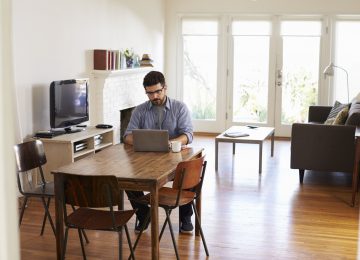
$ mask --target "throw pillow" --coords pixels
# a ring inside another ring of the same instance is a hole
[[[349,107],[347,106],[345,107],[339,112],[335,118],[334,123],[333,121],[333,125],[344,125],[346,120],[348,116],[349,111]]]
[[[340,102],[336,101],[329,114],[327,120],[323,123],[329,125],[333,124],[337,116],[345,107],[349,108],[349,105],[347,104],[341,104]],[[346,118],[345,119],[346,121]]]

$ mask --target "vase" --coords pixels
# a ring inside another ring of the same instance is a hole
[[[133,58],[131,57],[127,57],[126,60],[126,64],[127,68],[133,68]]]

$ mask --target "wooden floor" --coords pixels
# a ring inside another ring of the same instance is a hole
[[[175,233],[182,259],[331,259],[358,259],[358,229],[359,205],[354,208],[349,206],[351,195],[351,174],[306,172],[303,186],[299,186],[298,171],[290,169],[290,141],[276,140],[274,158],[270,158],[270,141],[265,142],[263,150],[263,175],[258,175],[258,146],[250,144],[238,144],[236,153],[233,157],[231,144],[219,143],[219,172],[214,172],[214,137],[204,136],[196,136],[194,145],[204,147],[207,155],[208,165],[203,191],[203,205],[202,210],[204,231],[211,257],[206,257],[201,241],[193,236]],[[48,224],[44,236],[39,236],[43,211],[38,201],[32,201],[26,211],[21,229],[21,255],[24,260],[55,259],[55,238]],[[87,232],[91,243],[86,246],[88,259],[117,259],[117,235],[105,232]],[[70,233],[67,255],[67,259],[82,259],[80,246],[76,231]],[[167,228],[160,245],[160,259],[175,259],[169,232]],[[136,251],[137,259],[150,259],[150,232],[145,232]],[[134,218],[129,223],[133,242],[136,236],[133,232]],[[177,226],[177,211],[172,217],[173,225]],[[128,255],[128,248],[124,243],[124,256]],[[160,210],[160,222],[164,221],[164,214]],[[126,207],[130,207],[127,202]]]

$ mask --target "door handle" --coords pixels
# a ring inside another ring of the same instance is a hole
[[[277,79],[276,86],[277,86],[281,87],[282,85],[282,71],[283,70],[279,69],[277,71]]]

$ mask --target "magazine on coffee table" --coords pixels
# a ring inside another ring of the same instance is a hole
[[[230,132],[226,132],[225,131],[224,136],[229,137],[244,137],[249,136],[249,134],[243,131],[228,131]]]

